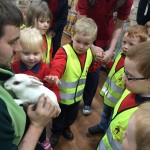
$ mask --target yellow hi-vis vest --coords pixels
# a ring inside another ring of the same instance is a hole
[[[50,36],[46,34],[45,37],[46,35],[47,47],[46,56],[42,56],[42,60],[47,64],[50,64],[50,60],[51,62],[50,57],[50,53],[52,40]]]
[[[100,142],[98,146],[97,150],[120,150],[122,149],[121,146],[123,139],[123,134],[127,127],[129,119],[133,112],[137,110],[138,108],[138,106],[134,106],[124,110],[121,112],[117,114],[119,108],[122,102],[125,98],[131,94],[131,92],[126,89],[123,94],[121,98],[117,104],[116,105],[114,109],[114,114],[113,112],[112,120],[110,124],[109,128],[108,128],[106,133]]]
[[[119,61],[122,57],[122,52],[120,52],[117,56],[111,70],[110,71],[108,76],[100,92],[100,95],[102,95],[104,100],[104,103],[109,106],[112,107],[114,107],[121,97],[123,92],[124,92],[125,87],[124,86],[124,79],[122,77],[124,73],[124,67],[120,68],[116,73],[116,67]]]
[[[76,54],[72,47],[68,44],[64,46],[63,47],[66,53],[67,57],[66,67],[64,73],[64,74],[61,79],[60,78],[61,84],[59,85],[60,91],[60,95],[61,99],[60,103],[67,105],[70,105],[81,100],[82,98],[84,88],[88,70],[91,64],[93,59],[92,54],[90,49],[87,50],[87,54],[85,62],[84,69],[82,70],[80,62],[77,55]]]

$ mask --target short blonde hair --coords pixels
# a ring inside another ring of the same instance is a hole
[[[28,50],[30,50],[32,52],[36,52],[40,49],[42,52],[43,55],[45,52],[44,48],[42,35],[40,34],[39,30],[38,30],[35,28],[27,27],[29,28],[25,28],[20,31],[20,42],[21,46],[22,46]]]
[[[130,51],[127,52],[126,57],[129,58],[129,59],[134,61],[137,62],[137,66],[136,67],[139,73],[145,77],[146,78],[150,78],[150,41],[145,41],[147,42],[143,42],[139,43],[131,48]]]
[[[147,39],[148,34],[147,30],[145,26],[140,25],[136,24],[138,25],[129,26],[125,31],[124,34],[128,33],[127,34],[127,36],[132,37],[139,37],[140,41],[140,42],[144,42],[148,40]]]
[[[148,150],[150,147],[150,143],[149,138],[150,140],[150,102],[146,102],[142,104],[139,107],[132,115],[135,119],[135,138],[137,150]]]
[[[75,23],[72,35],[76,35],[74,34],[79,33],[80,34],[81,33],[86,35],[90,35],[93,39],[93,41],[96,40],[97,32],[98,28],[97,30],[97,26],[94,20],[90,18],[82,18],[76,21],[78,22]]]

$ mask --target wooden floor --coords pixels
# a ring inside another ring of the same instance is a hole
[[[105,72],[101,72],[99,84],[96,94],[93,100],[92,107],[92,114],[88,116],[84,116],[82,113],[83,103],[81,100],[80,107],[77,119],[73,125],[72,124],[71,129],[74,135],[74,140],[72,141],[68,141],[62,136],[60,137],[59,142],[55,148],[53,149],[56,150],[96,150],[96,149],[98,142],[101,138],[102,137],[97,135],[95,136],[91,136],[87,134],[88,128],[96,124],[100,121],[100,119],[102,108],[102,100],[99,94],[99,92],[106,78],[106,74]],[[65,38],[67,37],[63,37],[62,44],[64,44],[68,43],[68,39]]]

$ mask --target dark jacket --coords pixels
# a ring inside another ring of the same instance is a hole
[[[145,25],[149,20],[150,22],[150,0],[140,0],[139,2],[137,14],[137,23],[141,25]]]

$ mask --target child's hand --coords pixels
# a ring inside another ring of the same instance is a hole
[[[48,75],[50,76],[45,76],[44,80],[50,83],[54,83],[58,85],[59,83],[60,85],[60,81],[58,77],[56,76]]]

